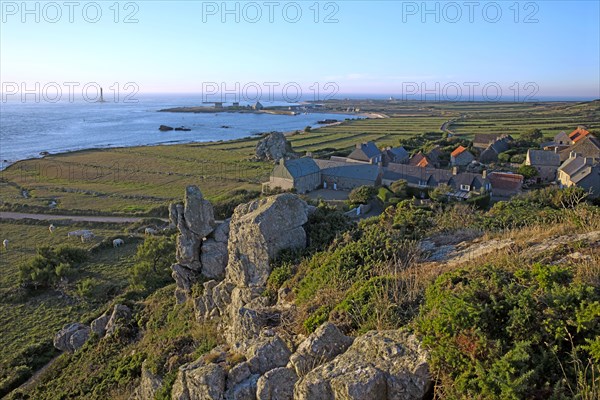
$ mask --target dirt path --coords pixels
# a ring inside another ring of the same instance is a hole
[[[11,212],[0,212],[0,219],[24,219],[45,220],[49,221],[54,220],[68,220],[82,222],[95,222],[118,223],[133,223],[141,221],[146,218],[136,217],[124,217],[102,216],[92,216],[70,215],[39,214]],[[164,218],[160,220],[166,221]]]

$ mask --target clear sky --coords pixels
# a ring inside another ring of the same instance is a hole
[[[480,84],[475,93],[488,83],[498,83],[507,95],[514,95],[515,87],[509,89],[516,81],[521,97],[537,89],[538,98],[555,97],[600,98],[600,1],[459,1],[455,2],[359,1],[314,2],[310,1],[205,2],[201,1],[151,1],[119,2],[115,8],[115,1],[75,2],[68,6],[63,0],[55,2],[26,2],[26,11],[21,1],[2,1],[2,24],[0,30],[0,77],[3,82],[59,82],[100,82],[103,86],[134,81],[143,93],[170,92],[199,93],[207,82],[226,83],[232,89],[236,81],[242,86],[250,82],[298,83],[306,91],[313,81],[324,91],[327,82],[334,82],[341,94],[399,94],[414,88],[413,84],[430,89],[456,83],[466,91],[465,81]],[[133,23],[124,23],[129,15]]]

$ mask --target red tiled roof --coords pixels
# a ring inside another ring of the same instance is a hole
[[[569,134],[569,138],[575,142],[577,142],[590,134],[590,132],[582,128],[578,127],[578,128]]]
[[[488,178],[491,184],[493,189],[512,190],[518,190],[520,189],[524,179],[523,175],[497,172],[493,172],[488,175]]]
[[[452,157],[456,157],[461,154],[467,149],[461,145],[462,146],[460,146],[454,150],[451,154]]]
[[[429,163],[426,157],[422,157],[424,158],[416,164],[419,167],[426,167],[430,164]]]

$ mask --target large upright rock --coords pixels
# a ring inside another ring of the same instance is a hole
[[[184,201],[184,218],[188,229],[198,237],[203,238],[209,235],[214,229],[215,222],[214,219],[214,213],[212,205],[209,201],[204,199],[200,189],[196,186],[187,186]]]
[[[372,331],[356,339],[348,350],[327,363],[314,369],[296,383],[294,391],[294,399],[299,400],[335,399],[406,400],[421,400],[427,395],[431,385],[426,353],[415,336],[398,330],[392,331]]]
[[[240,287],[264,287],[271,271],[270,262],[281,250],[291,248],[302,248],[306,246],[306,236],[303,226],[308,221],[308,204],[295,195],[289,193],[257,200],[237,207],[231,220],[228,246],[229,258],[227,269],[227,279]]]
[[[283,158],[292,158],[296,156],[290,144],[283,133],[279,132],[272,132],[257,143],[255,154],[255,159],[261,161],[277,161]]]
[[[212,364],[204,365],[204,361],[181,366],[177,377],[172,389],[172,400],[195,400],[199,399],[206,400],[222,400],[224,395],[225,387],[225,372],[221,366],[217,364]]]

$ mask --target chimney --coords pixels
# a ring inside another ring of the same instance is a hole
[[[577,154],[576,152],[572,151],[571,151],[569,155],[569,158],[576,158]]]
[[[456,176],[457,174],[458,176],[458,167],[456,166],[455,165],[452,169],[452,175]]]
[[[559,152],[559,147],[557,146],[554,148],[554,151],[557,155]]]
[[[482,178],[485,179],[487,178],[487,170],[483,170],[482,173]]]
[[[307,151],[306,153],[306,157],[313,158],[313,153],[311,151]]]
[[[585,157],[584,159],[585,165],[590,166],[594,165],[593,164],[593,158],[591,157]]]
[[[357,149],[361,149],[362,144],[361,143],[357,143],[356,146]]]
[[[282,158],[280,159],[279,160],[279,164],[283,166],[285,165],[285,160],[286,159]]]

